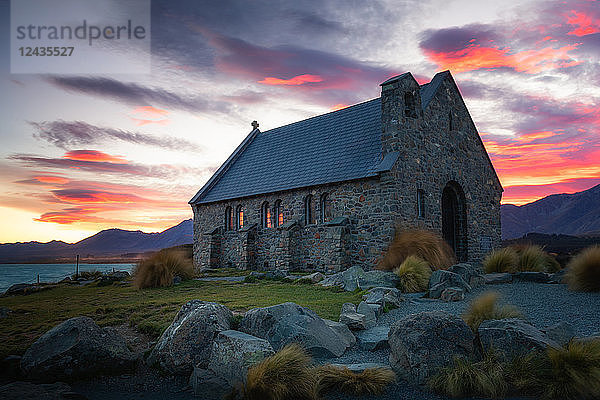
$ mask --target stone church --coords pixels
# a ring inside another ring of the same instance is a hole
[[[194,261],[197,268],[233,266],[246,269],[339,271],[356,264],[368,270],[375,266],[387,249],[396,229],[423,228],[439,232],[454,250],[459,261],[480,262],[487,253],[500,245],[500,202],[503,189],[451,73],[439,72],[428,84],[420,85],[409,72],[382,82],[379,98],[263,132],[253,123],[253,130],[190,201],[194,216]]]

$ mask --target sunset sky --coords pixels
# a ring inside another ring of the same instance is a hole
[[[140,229],[147,232],[162,230],[192,216],[187,202],[251,130],[250,121],[258,120],[262,131],[380,96],[379,82],[409,70],[421,84],[428,82],[435,73],[449,68],[460,89],[504,187],[503,203],[523,204],[554,193],[581,191],[600,183],[600,1],[488,1],[440,0],[404,1],[152,1],[151,74],[127,75],[42,75],[10,73],[10,9],[8,0],[0,0],[0,140],[0,243],[19,241],[79,240],[104,228]]]

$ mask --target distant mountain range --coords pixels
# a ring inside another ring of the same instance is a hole
[[[109,229],[101,231],[94,235],[75,243],[71,244],[60,241],[53,241],[45,243],[35,242],[0,244],[0,263],[47,262],[74,261],[76,255],[87,261],[108,261],[112,258],[116,260],[129,260],[134,259],[143,253],[180,245],[192,243],[193,237],[193,228],[192,219],[188,219],[160,233],[145,233],[141,231],[131,231],[119,229]]]
[[[502,239],[508,239],[517,238],[532,232],[548,234],[555,234],[600,236],[600,184],[587,190],[571,194],[559,194],[551,195],[531,203],[520,206],[510,205],[501,205]]]

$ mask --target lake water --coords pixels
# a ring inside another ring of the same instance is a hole
[[[33,283],[37,281],[38,273],[40,277],[40,282],[57,282],[68,276],[75,274],[76,264],[0,264],[0,293],[4,292],[7,288],[14,284],[21,283]],[[132,272],[135,266],[133,263],[107,264],[85,264],[79,263],[79,271],[89,271],[96,270],[102,272],[112,272],[113,270]]]

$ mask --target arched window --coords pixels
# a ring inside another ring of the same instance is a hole
[[[284,221],[283,208],[281,200],[277,200],[275,203],[274,209],[275,219],[275,226],[278,227],[282,226],[284,223]]]
[[[405,105],[404,113],[406,117],[412,118],[416,118],[417,116],[415,99],[413,93],[409,92],[405,92],[404,95],[404,107]]]
[[[454,124],[452,112],[450,110],[448,118],[449,124],[449,130],[451,131],[455,129]]]
[[[304,205],[304,219],[305,225],[315,224],[316,222],[315,218],[314,205],[312,195],[308,194],[305,198]]]
[[[418,218],[424,218],[425,216],[425,194],[423,190],[418,188],[417,193],[417,210]]]
[[[320,219],[321,223],[326,223],[329,219],[330,214],[329,209],[329,204],[328,193],[323,193],[320,198]]]
[[[261,223],[263,228],[272,228],[271,210],[268,202],[264,201],[262,205],[261,210]]]
[[[239,205],[238,204],[236,216],[237,215],[236,221],[236,225],[238,230],[243,228],[244,224],[244,210],[242,205]]]
[[[233,222],[234,220],[233,215],[233,211],[232,207],[228,206],[225,210],[224,221],[225,230],[228,231],[233,230]]]

